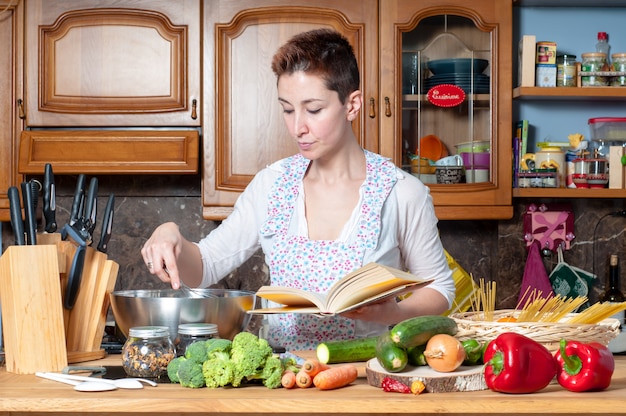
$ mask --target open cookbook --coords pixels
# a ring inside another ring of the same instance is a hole
[[[331,286],[327,293],[318,293],[295,288],[276,286],[262,286],[257,292],[257,296],[278,304],[282,306],[255,309],[248,312],[252,313],[264,314],[279,313],[307,313],[325,315],[334,315],[393,296],[397,296],[423,285],[429,284],[432,280],[426,280],[418,278],[410,273],[376,263],[370,263],[345,276]]]

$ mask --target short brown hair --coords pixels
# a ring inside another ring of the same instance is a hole
[[[325,81],[327,89],[338,92],[340,101],[344,103],[350,94],[359,89],[360,79],[357,61],[352,47],[346,38],[338,32],[330,29],[317,29],[295,35],[289,41],[279,48],[273,58],[271,66],[278,79],[282,74],[292,74],[299,71],[320,76]]]

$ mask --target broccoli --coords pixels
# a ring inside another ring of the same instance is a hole
[[[168,363],[167,368],[167,373],[169,378],[172,383],[178,383],[180,382],[177,374],[179,367],[182,362],[186,360],[185,356],[181,356],[175,358]]]
[[[216,356],[206,361],[202,364],[202,373],[207,387],[212,388],[222,387],[232,383],[234,372],[234,365],[230,358],[226,357],[227,358]]]
[[[198,388],[205,386],[205,380],[203,374],[203,364],[194,361],[190,359],[186,359],[180,363],[177,373],[178,378],[180,383],[183,387]]]
[[[207,341],[195,341],[187,346],[184,355],[186,359],[201,364],[208,359],[207,350]]]
[[[247,376],[246,380],[250,381],[255,380],[262,380],[263,385],[271,389],[277,388],[281,386],[281,381],[284,368],[281,359],[276,356],[271,356],[266,359],[265,365],[254,374]]]
[[[230,359],[230,353],[232,344],[232,340],[216,338],[206,341],[207,349],[207,355],[208,359],[218,358],[225,359]]]
[[[231,383],[233,387],[238,387],[245,378],[253,375],[263,368],[267,359],[273,355],[272,349],[267,340],[260,338],[253,334],[248,332],[240,332],[232,339],[231,354],[231,360],[234,365],[234,372],[233,379]]]
[[[297,372],[301,369],[294,357],[284,357],[286,358],[281,358],[282,365],[283,367],[283,371],[289,370],[294,372],[295,373],[299,373]]]

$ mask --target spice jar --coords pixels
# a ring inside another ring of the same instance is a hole
[[[626,53],[617,53],[612,55],[612,62],[613,70],[617,72],[621,72],[626,73]],[[626,86],[626,75],[618,75],[613,78],[611,85],[614,86]]]
[[[577,74],[576,69],[576,55],[557,55],[557,87],[576,87],[576,78]]]
[[[167,373],[167,364],[175,357],[174,347],[169,335],[169,328],[161,326],[143,326],[129,328],[129,335],[122,349],[122,366],[127,375],[131,377],[158,378]]]
[[[606,53],[590,52],[588,53],[582,53],[582,59],[581,72],[590,72],[607,71],[608,69],[607,57]],[[607,86],[608,82],[607,78],[603,76],[593,75],[586,75],[581,77],[582,86]]]
[[[184,356],[187,347],[194,342],[199,341],[203,341],[215,338],[219,338],[217,325],[208,323],[188,323],[178,325],[178,336],[176,342],[176,356]]]

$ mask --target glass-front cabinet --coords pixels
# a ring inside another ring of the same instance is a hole
[[[511,191],[512,2],[500,0],[475,0],[471,2],[456,0],[317,0],[314,7],[307,0],[208,0],[204,9],[203,127],[204,162],[203,167],[203,216],[216,221],[227,216],[237,198],[258,170],[275,160],[297,152],[284,127],[275,93],[275,78],[270,69],[270,60],[277,48],[293,34],[318,27],[330,27],[343,33],[354,47],[360,69],[364,108],[354,125],[357,138],[363,147],[387,157],[429,185],[438,219],[509,219],[513,213]]]
[[[396,0],[394,6],[381,8],[380,45],[393,56],[381,56],[381,104],[387,104],[381,117],[380,151],[430,187],[439,219],[506,218],[512,217],[511,194],[511,146],[512,140],[510,87],[511,81],[511,4],[497,0],[448,3],[437,1],[415,2]]]

